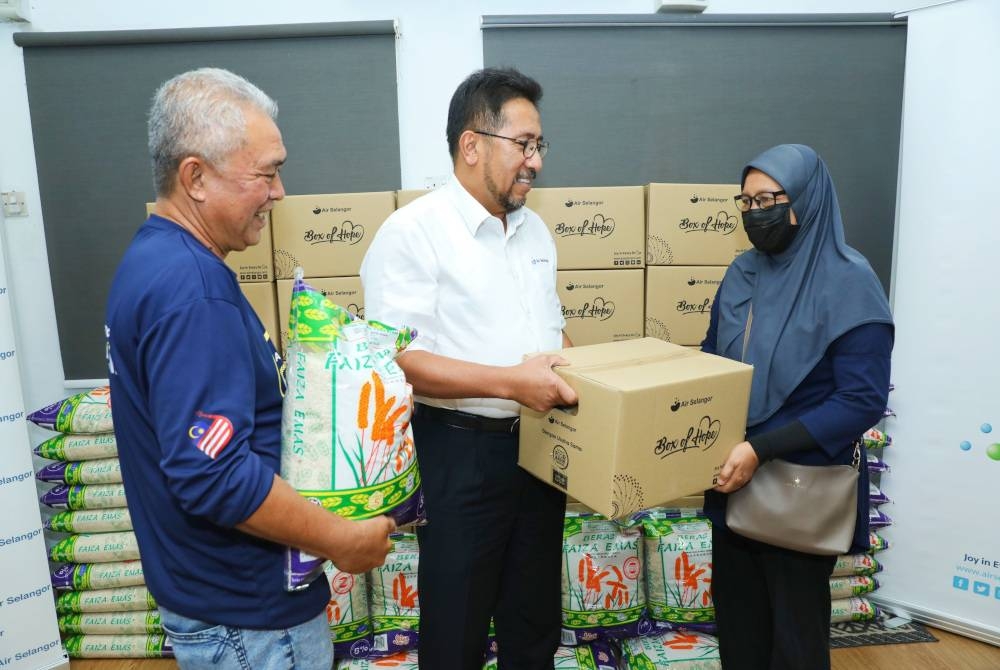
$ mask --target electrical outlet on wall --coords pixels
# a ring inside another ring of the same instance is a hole
[[[28,10],[29,0],[0,0],[0,21],[28,21],[29,17]]]

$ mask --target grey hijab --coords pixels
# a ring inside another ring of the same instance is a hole
[[[718,296],[719,312],[716,352],[730,358],[754,365],[748,421],[750,427],[768,420],[812,370],[835,339],[858,326],[870,323],[893,323],[885,292],[865,257],[846,244],[837,196],[827,166],[809,146],[792,144],[773,147],[753,159],[743,170],[741,184],[752,167],[760,170],[778,182],[789,197],[800,228],[790,247],[780,254],[770,255],[751,249],[737,258],[727,271]],[[744,335],[751,306],[752,324],[744,352]]]

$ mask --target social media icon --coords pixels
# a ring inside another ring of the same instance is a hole
[[[953,588],[964,590],[968,590],[969,584],[969,580],[966,578],[957,576],[953,576]]]
[[[990,584],[983,582],[977,582],[979,581],[973,583],[973,592],[978,595],[987,596],[988,598],[990,591]]]

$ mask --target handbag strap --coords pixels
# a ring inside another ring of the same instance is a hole
[[[862,456],[862,440],[857,438],[854,442],[854,452],[852,460],[852,464],[853,468],[860,471],[861,462]]]
[[[745,362],[745,357],[746,349],[751,330],[752,322],[752,303],[748,311],[748,315],[746,324],[745,329],[743,341],[743,348],[741,354],[741,362]]]

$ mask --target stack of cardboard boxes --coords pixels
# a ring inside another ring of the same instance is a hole
[[[751,247],[733,198],[741,190],[738,184],[666,184],[652,183],[647,186],[647,214],[645,335],[683,346],[699,346],[707,330],[712,304],[727,267],[738,255]]]
[[[644,187],[639,186],[607,187],[536,188],[529,192],[527,203],[545,222],[556,244],[558,260],[557,289],[566,323],[565,332],[576,346],[636,339],[643,336],[645,241]]]

